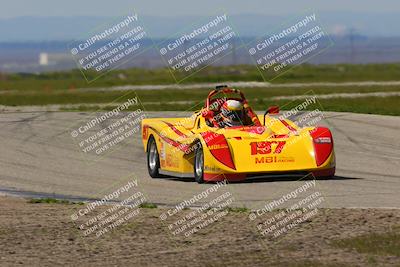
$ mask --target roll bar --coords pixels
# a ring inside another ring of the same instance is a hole
[[[210,101],[213,96],[219,93],[234,93],[239,94],[241,99],[240,99],[247,114],[252,120],[255,125],[257,126],[261,126],[261,124],[259,120],[257,115],[256,115],[248,104],[248,103],[244,95],[240,90],[231,88],[226,85],[217,85],[215,89],[208,94],[205,104],[205,110],[209,110],[210,105]]]

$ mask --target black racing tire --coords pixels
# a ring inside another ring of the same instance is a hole
[[[151,136],[148,141],[147,146],[147,162],[148,172],[151,178],[161,178],[161,176],[159,172],[160,164],[159,154],[157,149],[157,145],[155,140],[153,136]]]
[[[204,156],[203,149],[200,141],[196,145],[196,147],[194,155],[194,165],[193,163],[194,169],[194,173],[195,181],[200,184],[204,183]]]

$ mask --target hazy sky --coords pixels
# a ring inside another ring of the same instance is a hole
[[[252,0],[199,0],[195,1],[189,0],[147,0],[143,1],[125,0],[116,0],[112,1],[108,0],[0,0],[0,18],[7,18],[23,16],[116,16],[126,13],[127,9],[132,8],[142,15],[170,16],[183,15],[206,15],[212,13],[217,9],[223,8],[230,14],[252,13],[265,14],[291,14],[308,9],[312,9],[318,11],[342,11],[392,13],[400,12],[400,0],[333,0],[329,1],[319,0]]]

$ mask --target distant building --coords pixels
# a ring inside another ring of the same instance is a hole
[[[44,66],[50,65],[49,64],[48,54],[46,53],[40,53],[39,56],[39,65]]]

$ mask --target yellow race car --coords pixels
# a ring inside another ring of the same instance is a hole
[[[241,91],[224,86],[217,86],[217,88],[209,93],[203,108],[187,118],[151,118],[142,120],[142,137],[144,149],[147,154],[147,163],[149,175],[154,178],[167,176],[184,177],[194,177],[198,183],[223,180],[234,181],[274,175],[305,175],[311,173],[316,177],[332,177],[335,172],[335,158],[332,135],[329,129],[325,127],[300,127],[291,121],[279,115],[279,107],[273,105],[263,114],[256,115],[252,109]]]

